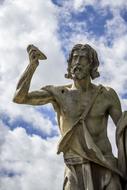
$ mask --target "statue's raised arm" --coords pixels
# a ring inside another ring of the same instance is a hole
[[[39,60],[43,60],[48,58],[38,49],[38,48],[33,45],[29,45],[27,48],[27,50],[29,57],[29,64],[21,77],[17,85],[16,91],[13,100],[13,102],[21,104],[41,105],[43,104],[50,103],[53,99],[52,94],[45,90],[39,90],[31,92],[29,92],[30,85],[32,77],[35,71],[39,64]]]

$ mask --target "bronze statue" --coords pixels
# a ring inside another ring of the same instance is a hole
[[[41,88],[40,90],[29,92],[30,84],[33,75],[39,63],[39,59],[46,59],[46,56],[38,50],[35,46],[31,45],[28,48],[29,58],[30,62],[18,83],[15,95],[13,101],[20,104],[43,105],[48,103],[52,104],[57,114],[59,128],[62,136],[58,146],[58,154],[63,152],[65,165],[65,175],[63,187],[64,190],[121,190],[123,189],[121,181],[126,178],[126,150],[125,146],[126,142],[125,134],[126,124],[126,113],[122,114],[121,105],[118,97],[115,91],[111,88],[93,84],[92,80],[99,76],[98,68],[99,62],[96,51],[88,44],[76,44],[73,48],[69,56],[67,74],[64,76],[73,80],[72,84],[61,86],[57,86],[49,85]],[[111,145],[107,136],[107,124],[109,115],[110,116],[118,128],[117,133],[117,142],[119,155],[118,159],[113,156]]]

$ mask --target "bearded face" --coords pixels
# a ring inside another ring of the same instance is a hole
[[[81,80],[86,78],[89,74],[90,76],[90,65],[88,56],[88,52],[84,50],[75,50],[73,54],[71,65],[71,74],[73,79]]]

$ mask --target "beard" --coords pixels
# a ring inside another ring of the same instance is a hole
[[[76,80],[81,80],[86,78],[89,74],[88,70],[80,69],[82,70],[75,70],[72,74],[72,78]]]

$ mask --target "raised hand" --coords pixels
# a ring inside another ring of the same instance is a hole
[[[38,64],[40,59],[41,60],[47,59],[47,57],[43,54],[45,53],[43,53],[35,46],[31,44],[29,46],[28,44],[27,51],[29,55],[29,59],[31,64],[36,63],[34,64]]]

